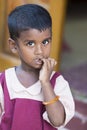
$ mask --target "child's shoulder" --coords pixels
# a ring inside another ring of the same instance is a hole
[[[5,71],[1,72],[0,73],[0,82],[3,80]]]
[[[5,72],[0,72],[0,79],[4,73]]]
[[[57,71],[53,71],[51,77],[52,78],[56,78],[60,76],[61,74],[61,73]]]
[[[51,80],[50,81],[53,86],[55,86],[56,80],[60,75],[60,73],[55,71],[53,71],[51,76]]]
[[[60,82],[62,82],[64,84],[65,83],[66,85],[67,80],[65,78],[61,73],[62,72],[57,71],[53,71],[51,76],[51,80],[52,80],[59,83]]]
[[[9,68],[4,70],[5,71],[0,72],[0,81],[4,78],[6,73],[8,73],[13,70],[14,70],[14,66],[13,68]]]

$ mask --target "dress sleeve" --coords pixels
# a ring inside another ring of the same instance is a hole
[[[64,78],[61,74],[56,80],[55,87],[54,86],[54,91],[56,95],[60,96],[59,101],[60,99],[60,101],[63,105],[65,110],[66,118],[65,116],[65,121],[63,125],[59,127],[55,127],[57,128],[61,128],[65,126],[72,118],[74,116],[75,110],[75,106],[72,94],[70,89],[69,84]],[[49,119],[47,115],[47,112],[44,112],[43,116],[44,120],[45,120],[51,124],[51,121],[50,123]]]

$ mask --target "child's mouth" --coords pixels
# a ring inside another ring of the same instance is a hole
[[[35,60],[36,64],[41,65],[42,65],[43,62],[42,59],[38,58],[36,59]]]

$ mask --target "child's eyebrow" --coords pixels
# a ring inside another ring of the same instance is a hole
[[[47,37],[49,38],[46,38],[42,41],[47,40],[52,40],[52,37]]]
[[[52,39],[51,35],[50,37],[45,38],[41,41],[48,40],[52,40]],[[35,41],[34,39],[26,39],[28,40],[24,40],[24,42]]]

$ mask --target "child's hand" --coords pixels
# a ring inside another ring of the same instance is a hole
[[[50,58],[46,59],[42,59],[43,63],[42,67],[40,71],[39,80],[42,82],[49,82],[50,81],[50,77],[54,68],[54,66],[58,63],[54,60],[56,59]]]

